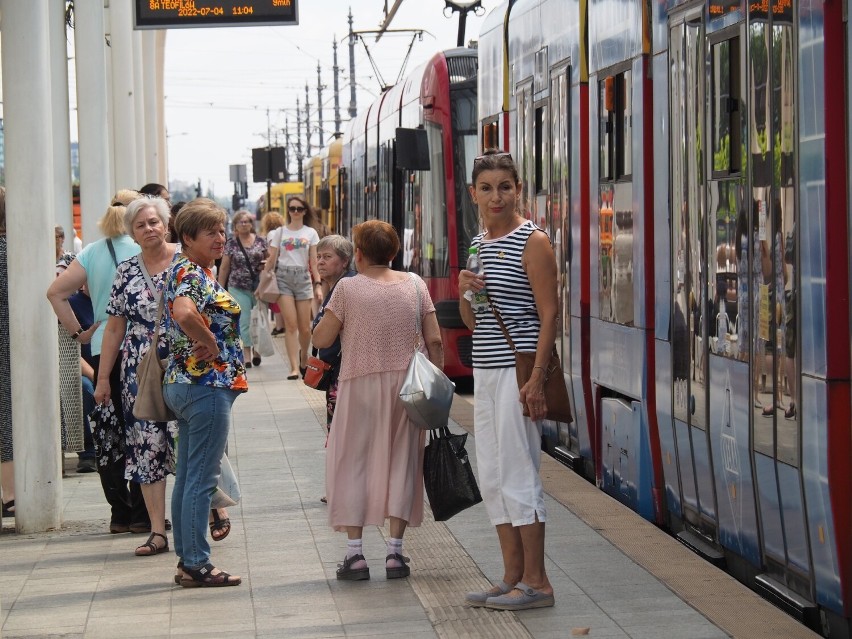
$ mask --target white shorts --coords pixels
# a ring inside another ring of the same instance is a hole
[[[541,448],[541,424],[523,416],[514,366],[513,368],[487,369],[474,368],[474,413],[476,457],[481,492],[491,523],[497,525],[509,523],[516,527],[546,521],[543,489],[540,476]]]

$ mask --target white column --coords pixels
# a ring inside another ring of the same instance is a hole
[[[115,178],[116,190],[128,188],[139,188],[137,171],[136,116],[135,112],[132,13],[132,3],[124,1],[110,2],[110,31],[109,35],[111,60],[113,141],[112,146],[114,156]]]
[[[50,81],[52,110],[54,194],[53,207],[54,224],[61,225],[65,231],[65,250],[73,250],[74,233],[73,226],[69,106],[67,45],[65,23],[65,0],[49,0],[49,17]]]
[[[44,294],[54,277],[53,212],[49,209],[53,201],[52,144],[50,80],[45,70],[49,68],[48,21],[48,0],[0,0],[2,19],[2,58],[5,129],[9,302],[13,437],[15,472],[16,529],[20,534],[44,531],[61,526],[62,492],[60,438],[57,326],[55,316]],[[44,205],[34,205],[34,195]]]
[[[156,46],[156,35],[154,31],[146,30],[141,33],[142,39],[142,61],[144,106],[143,110],[145,126],[145,168],[144,183],[153,182],[160,183],[158,170],[159,162],[159,110],[157,104],[158,93],[157,89]]]
[[[156,30],[156,89],[158,128],[157,134],[158,140],[158,163],[157,182],[168,187],[168,152],[165,119],[164,67],[165,59],[166,30]]]
[[[104,37],[104,17],[103,0],[75,0],[75,37],[77,109],[80,167],[80,187],[82,230],[82,238],[85,245],[102,237],[96,224],[107,207],[114,189],[110,181],[111,168],[109,149],[108,101],[106,66],[106,47]]]
[[[147,169],[147,157],[150,151],[146,146],[147,142],[146,128],[148,124],[145,112],[145,92],[146,88],[144,82],[142,32],[137,30],[132,30],[134,86],[134,108],[136,116],[136,125],[135,129],[136,141],[136,180],[134,188],[138,188],[149,181],[146,179]]]

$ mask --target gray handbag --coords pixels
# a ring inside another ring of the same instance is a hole
[[[400,391],[399,396],[413,425],[421,429],[430,430],[447,426],[455,388],[455,384],[420,351],[422,305],[418,286],[414,274],[410,274],[417,293],[418,303],[416,322],[416,343],[415,350]]]

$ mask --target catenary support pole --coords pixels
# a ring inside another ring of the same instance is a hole
[[[154,31],[147,30],[140,33],[142,53],[141,60],[143,80],[143,99],[142,118],[144,122],[145,144],[144,167],[144,177],[138,186],[142,187],[142,183],[155,182],[159,183],[159,155],[160,151],[159,142],[159,111],[157,107],[157,88],[156,84],[157,76],[156,35]]]
[[[112,142],[116,190],[128,188],[132,189],[139,188],[137,170],[136,110],[134,92],[135,88],[133,54],[132,2],[110,2],[109,15],[109,36],[111,60],[113,143]]]
[[[53,224],[62,226],[65,232],[64,246],[66,250],[73,250],[74,231],[73,226],[69,108],[68,69],[68,58],[65,19],[65,0],[49,0],[49,42],[53,145],[53,171],[54,175]]]
[[[1,51],[5,130],[9,304],[13,437],[15,468],[16,531],[23,534],[46,531],[60,526],[62,502],[57,329],[56,319],[44,294],[54,277],[53,213],[48,206],[34,205],[34,197],[43,202],[53,203],[53,140],[50,108],[49,47],[48,39],[50,14],[48,0],[0,0],[2,47]]]
[[[80,165],[80,193],[82,236],[85,245],[102,237],[96,223],[109,205],[109,199],[115,190],[110,181],[110,166],[106,62],[106,45],[104,35],[104,15],[103,0],[75,0],[74,7],[75,27],[74,31],[76,63],[77,119]]]
[[[145,113],[146,99],[145,94],[146,88],[143,67],[143,55],[142,32],[137,30],[131,30],[132,47],[133,74],[133,90],[135,121],[136,151],[135,163],[136,169],[136,179],[132,188],[138,188],[149,181],[147,175],[147,159],[152,150],[147,147],[149,140],[147,132],[148,120]]]

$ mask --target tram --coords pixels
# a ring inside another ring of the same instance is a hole
[[[382,219],[397,227],[403,246],[393,268],[415,272],[425,280],[435,305],[445,349],[445,372],[452,377],[471,376],[471,338],[459,315],[457,273],[465,266],[468,245],[478,230],[478,218],[466,190],[471,163],[477,149],[476,88],[477,53],[475,49],[457,48],[438,53],[396,85],[386,91],[354,119],[343,137],[338,182],[344,201],[335,220],[337,232],[347,236],[354,225],[368,219]]]
[[[549,232],[559,260],[563,322],[559,343],[576,416],[574,424],[547,424],[543,448],[611,494],[827,637],[849,637],[852,614],[852,437],[850,431],[850,291],[847,25],[842,3],[722,0],[612,3],[605,0],[518,0],[506,2],[488,15],[479,39],[479,145],[510,150],[520,167],[529,217]]]
[[[309,163],[310,170],[306,175],[305,185],[306,195],[309,203],[318,213],[322,222],[331,229],[337,229],[339,213],[343,205],[343,191],[341,187],[341,179],[346,173],[340,171],[343,143],[342,137],[338,137],[320,151],[319,155],[312,157]]]

